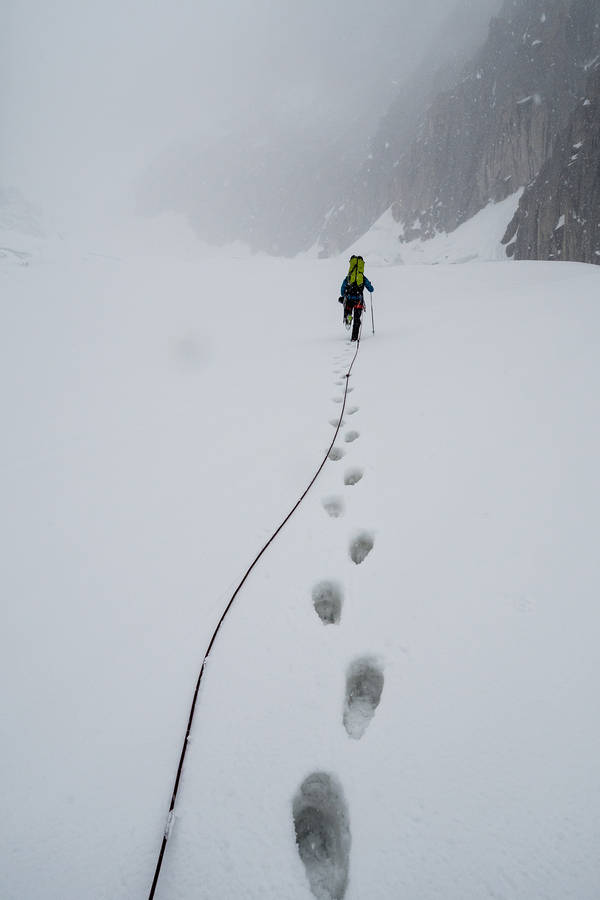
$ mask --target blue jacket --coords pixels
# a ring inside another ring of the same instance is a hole
[[[348,285],[348,278],[347,275],[343,282],[341,287],[340,296],[345,297]],[[374,290],[373,286],[366,276],[363,276],[364,280],[364,287],[372,294]]]

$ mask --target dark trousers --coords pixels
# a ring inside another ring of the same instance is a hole
[[[354,311],[351,341],[357,341],[360,329],[362,312],[364,308],[364,305],[362,296],[346,296],[344,304],[344,317],[346,317]]]

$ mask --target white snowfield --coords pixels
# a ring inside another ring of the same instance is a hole
[[[394,265],[402,264],[419,265],[460,264],[478,261],[507,261],[506,248],[501,242],[507,228],[517,208],[524,189],[520,188],[503,201],[489,204],[450,233],[440,232],[428,240],[415,239],[404,243],[400,242],[399,236],[404,233],[404,227],[395,221],[390,208],[379,218],[357,244],[358,251],[373,264]]]
[[[163,900],[483,900],[596,900],[600,895],[600,723],[598,713],[600,598],[600,269],[560,263],[378,268],[365,271],[374,284],[375,337],[368,312],[337,445],[344,455],[328,462],[313,490],[251,576],[235,603],[208,661],[157,897]],[[2,704],[0,896],[5,900],[122,900],[148,897],[195,681],[213,628],[247,565],[307,485],[331,440],[352,352],[336,300],[347,261],[88,257],[0,268],[2,292]]]

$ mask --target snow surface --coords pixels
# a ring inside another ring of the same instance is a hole
[[[599,595],[600,583],[599,270],[565,263],[380,268],[369,272],[375,285],[375,337],[365,328],[339,439],[340,460],[328,462],[313,491],[254,572],[236,602],[208,661],[158,898],[311,900],[311,883],[343,892],[348,862],[347,900],[530,898],[593,900],[599,896],[600,726],[597,714]],[[0,896],[5,900],[122,900],[148,896],[195,679],[213,627],[248,563],[308,483],[330,442],[351,352],[336,300],[346,261],[204,260],[74,253],[24,267],[0,261],[2,292],[2,684],[2,791]],[[311,826],[299,856],[293,815]],[[322,804],[313,816],[301,803],[317,785]]]
[[[348,252],[361,253],[372,265],[425,264],[454,264],[478,261],[506,261],[506,249],[501,240],[516,210],[523,190],[520,189],[501,202],[489,204],[477,214],[450,233],[440,232],[434,238],[427,240],[416,239],[405,243],[398,241],[404,226],[394,220],[391,209],[387,210],[362,238]],[[410,227],[417,228],[421,224],[417,221]]]

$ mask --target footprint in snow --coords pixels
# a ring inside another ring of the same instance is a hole
[[[364,473],[362,469],[355,467],[347,470],[344,476],[344,484],[348,486],[352,486],[358,483],[362,478]]]
[[[314,608],[324,625],[335,624],[339,624],[343,602],[343,595],[342,590],[339,584],[333,581],[322,581],[314,586],[312,592],[312,597]]]
[[[339,396],[332,398],[332,401],[337,404],[341,404],[343,402],[343,398],[342,396]]]
[[[334,446],[330,451],[328,455],[328,458],[333,461],[339,461],[345,455],[345,451],[342,448]]]
[[[347,411],[349,415],[353,415],[360,410],[358,406],[350,406]]]
[[[345,508],[343,499],[336,496],[329,496],[322,499],[322,503],[323,507],[330,517],[337,518],[343,516]]]
[[[357,740],[363,736],[371,721],[380,702],[384,683],[383,672],[375,659],[364,657],[356,660],[349,666],[346,678],[346,690],[343,717],[343,724],[349,736]]]
[[[333,418],[329,420],[330,425],[334,427],[338,427],[338,423],[341,426],[345,425],[345,420],[342,419],[340,423],[339,418]]]
[[[344,439],[346,443],[351,443],[357,440],[360,435],[358,431],[354,430],[351,430],[345,433]]]
[[[342,900],[347,890],[351,839],[348,810],[341,785],[333,776],[323,772],[317,772],[308,776],[301,785],[294,798],[292,808],[297,848],[306,872],[311,891],[317,900]]]
[[[374,545],[374,538],[372,534],[366,531],[362,531],[354,537],[350,544],[349,552],[352,560],[356,565],[360,565],[366,558],[372,550]]]

